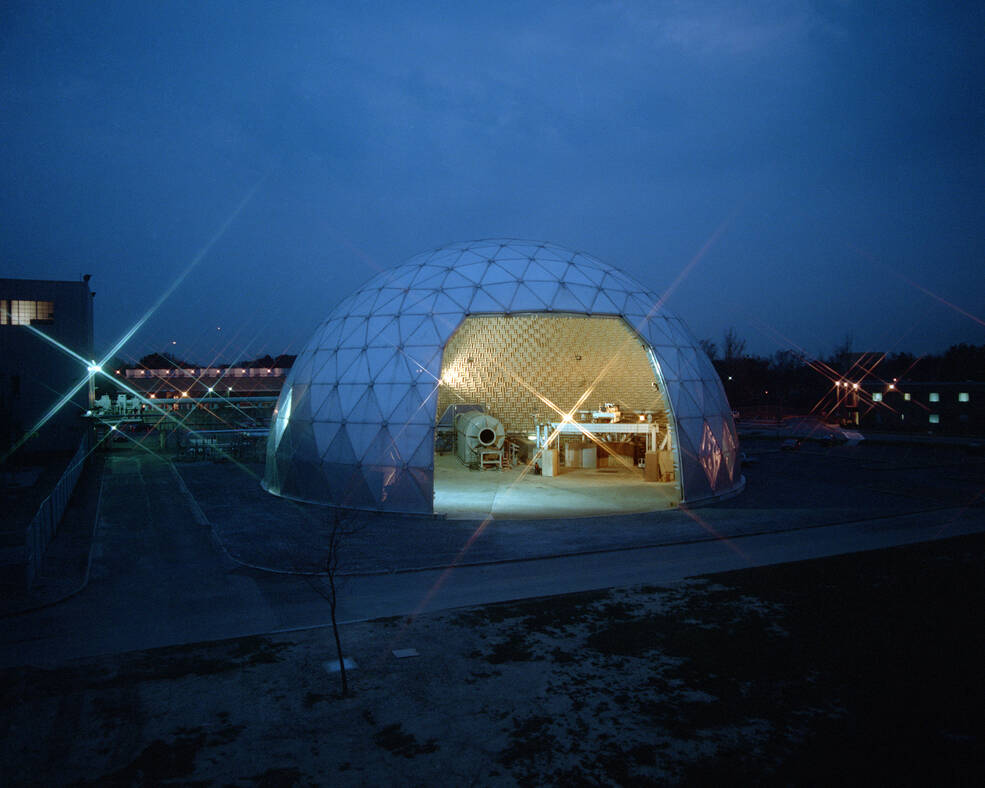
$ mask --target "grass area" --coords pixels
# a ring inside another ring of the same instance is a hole
[[[324,630],[178,647],[83,661],[50,670],[18,668],[0,674],[0,750],[9,783],[293,785],[324,784],[660,785],[665,784],[980,784],[985,774],[985,680],[980,662],[985,651],[985,535],[915,546],[735,572],[658,587],[639,587],[532,600],[421,617],[413,622],[391,619],[346,627],[343,640],[361,667],[350,675],[355,693],[345,699],[321,662],[334,657],[330,634]],[[421,657],[396,660],[390,651],[411,645]]]

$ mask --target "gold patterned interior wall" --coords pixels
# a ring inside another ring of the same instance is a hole
[[[449,405],[459,403],[482,404],[512,432],[530,431],[536,421],[558,421],[557,413],[537,397],[536,391],[567,413],[574,408],[582,393],[596,383],[578,410],[597,410],[601,403],[615,403],[625,412],[651,411],[663,430],[667,427],[666,408],[646,352],[638,336],[618,317],[530,314],[467,317],[444,349],[437,413],[439,419]]]

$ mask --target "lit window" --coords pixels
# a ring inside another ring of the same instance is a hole
[[[938,392],[930,392],[929,395],[929,402],[939,402],[940,397]]]
[[[872,398],[873,402],[881,402],[883,399],[883,394],[880,392],[875,392],[872,394]]]
[[[911,399],[911,395],[909,392],[905,392],[904,395],[904,400],[906,401],[910,401]]]
[[[54,319],[54,303],[49,301],[12,300],[2,299],[0,303],[0,325],[29,325],[34,321],[49,321]]]
[[[970,392],[959,392],[958,397],[958,402],[970,402]]]
[[[939,415],[937,414],[930,414],[929,417],[929,423],[934,424],[938,424],[940,420]]]

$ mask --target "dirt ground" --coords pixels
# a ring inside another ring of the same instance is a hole
[[[3,783],[7,785],[436,785],[981,784],[985,773],[985,683],[981,662],[985,647],[985,535],[909,547],[723,574],[662,587],[618,589],[344,626],[345,652],[359,664],[350,674],[351,696],[340,697],[338,677],[323,665],[336,657],[330,628],[115,655],[45,670],[25,667],[3,671],[0,680]],[[396,658],[397,649],[416,649],[418,656]]]

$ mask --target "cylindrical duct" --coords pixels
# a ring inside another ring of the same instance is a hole
[[[466,413],[460,414],[456,417],[457,443],[457,454],[462,463],[469,464],[479,461],[479,452],[483,450],[497,450],[502,448],[505,438],[505,428],[499,420],[488,414],[476,411],[471,411]]]

